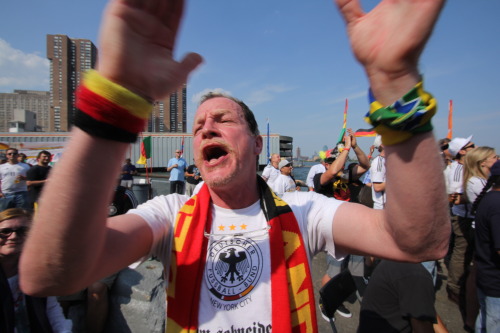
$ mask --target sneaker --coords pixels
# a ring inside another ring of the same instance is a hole
[[[350,318],[352,317],[352,313],[342,304],[337,308],[336,312],[340,315],[346,318]]]
[[[324,314],[323,309],[323,305],[321,299],[320,299],[318,304],[319,308],[320,311],[319,311],[322,317],[325,321],[330,322],[330,318],[329,318]]]

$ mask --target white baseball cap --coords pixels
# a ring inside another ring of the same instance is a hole
[[[472,135],[467,138],[458,138],[458,137],[451,140],[448,145],[448,151],[450,152],[451,156],[455,157],[461,149],[471,142],[471,141],[473,137]]]

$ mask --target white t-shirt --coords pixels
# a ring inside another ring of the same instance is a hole
[[[280,174],[274,182],[271,188],[272,188],[275,193],[280,197],[282,197],[285,192],[292,192],[296,191],[296,185],[294,180],[290,176],[286,175]]]
[[[473,176],[468,181],[466,192],[468,202],[467,207],[468,207],[468,211],[471,212],[472,210],[472,206],[477,197],[482,191],[487,182],[487,180],[486,179]],[[470,212],[469,215],[473,215]]]
[[[322,164],[316,164],[311,167],[308,173],[306,180],[306,185],[310,188],[314,188],[314,182],[313,180],[315,175],[319,173],[324,173],[326,170],[325,166]]]
[[[273,184],[279,175],[281,174],[280,171],[271,164],[268,164],[264,169],[261,176],[268,180],[267,181],[268,185],[272,188]]]
[[[1,189],[2,193],[12,193],[24,191],[28,191],[27,190],[26,180],[16,180],[17,176],[22,176],[26,177],[28,171],[30,167],[28,164],[22,163],[11,164],[9,163],[5,163],[0,166],[0,173]]]
[[[458,193],[463,194],[463,165],[457,162],[458,161],[453,161],[450,166],[448,177],[448,182],[449,186],[448,190],[448,194]],[[466,217],[468,211],[466,204],[455,205],[455,203],[452,207],[452,211],[453,215],[462,217]]]
[[[386,183],[386,173],[385,158],[379,155],[379,156],[375,157],[372,162],[370,168],[370,176],[372,184],[375,183]],[[373,207],[375,209],[382,209],[385,207],[386,199],[386,191],[375,192],[373,184],[371,188],[372,190],[372,198],[374,202]]]
[[[200,301],[199,330],[215,332],[236,330],[251,331],[258,330],[268,331],[272,322],[271,282],[269,243],[267,223],[258,201],[248,208],[233,210],[212,206],[213,221],[208,250]],[[335,253],[332,232],[332,222],[336,210],[343,202],[312,192],[296,192],[286,192],[282,198],[292,209],[299,225],[310,261],[315,254],[326,249],[332,256],[341,257],[342,253]],[[174,194],[166,196],[159,196],[128,212],[142,216],[152,228],[154,239],[150,255],[154,255],[162,261],[168,271],[171,233],[177,212],[187,200],[188,196]],[[224,238],[224,234],[239,234]]]

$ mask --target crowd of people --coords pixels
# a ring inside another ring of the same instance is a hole
[[[352,269],[361,303],[359,332],[442,332],[446,330],[434,308],[435,262],[450,253],[448,294],[460,304],[464,300],[464,326],[473,331],[470,281],[477,277],[479,303],[477,332],[498,332],[498,289],[490,284],[498,279],[498,176],[500,168],[494,150],[476,148],[470,139],[455,138],[441,147],[441,153],[432,132],[431,118],[436,111],[436,100],[425,91],[417,64],[445,1],[384,1],[366,14],[357,0],[336,0],[345,22],[354,55],[363,67],[369,80],[370,110],[366,117],[380,135],[368,157],[360,148],[351,130],[333,149],[326,152],[323,163],[306,183],[313,191],[297,191],[291,162],[275,156],[260,178],[255,161],[264,146],[253,111],[241,100],[217,92],[203,96],[193,119],[193,167],[187,166],[179,149],[167,165],[172,186],[170,195],[156,197],[125,213],[109,217],[109,201],[116,187],[116,174],[133,175],[133,169],[122,164],[130,143],[135,141],[152,109],[152,101],[161,99],[186,82],[189,74],[202,63],[201,55],[190,53],[179,62],[172,59],[183,7],[182,0],[111,0],[102,19],[99,67],[87,73],[78,90],[75,123],[63,155],[34,203],[27,197],[29,166],[19,165],[15,148],[7,150],[8,162],[0,166],[2,193],[0,202],[5,219],[0,219],[0,266],[3,307],[2,317],[6,332],[27,331],[68,332],[69,326],[53,296],[74,294],[132,264],[156,257],[164,265],[167,284],[166,332],[230,332],[235,331],[318,332],[314,291],[310,266],[312,256],[327,251],[329,268],[325,281],[344,269]],[[199,182],[191,196],[184,194],[185,176]],[[476,243],[476,266],[473,259],[473,220],[483,243]],[[347,156],[352,149],[358,162],[346,166]],[[371,271],[354,272],[354,264],[365,266]],[[372,204],[361,198],[369,187]],[[448,169],[443,167],[443,158],[453,160]],[[370,161],[375,148],[380,153]],[[452,225],[454,237],[449,247]],[[29,210],[37,210],[32,219]]]

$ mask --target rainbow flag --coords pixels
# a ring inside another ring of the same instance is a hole
[[[343,139],[346,132],[347,118],[348,103],[348,99],[346,99],[345,104],[343,120],[343,126],[338,138],[337,143],[343,142]]]

